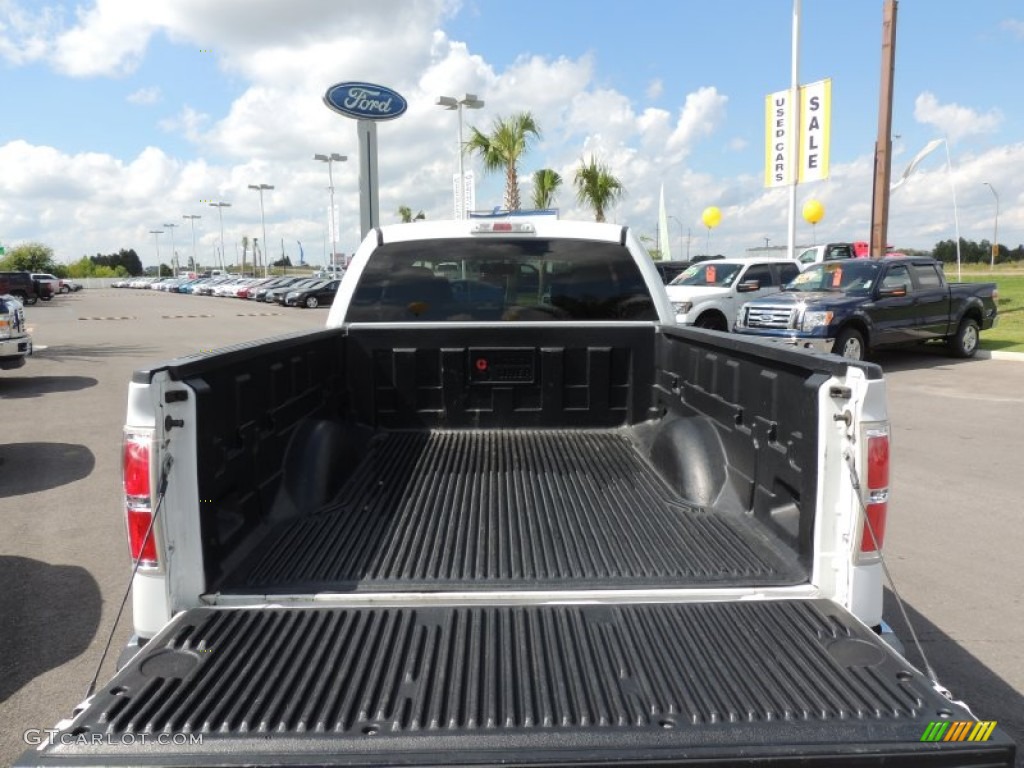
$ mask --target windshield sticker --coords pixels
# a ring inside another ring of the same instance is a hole
[[[716,269],[714,265],[708,265],[706,272],[706,282],[710,284],[714,283],[716,279]]]
[[[838,268],[833,271],[832,276],[832,287],[836,288],[840,287],[842,276],[842,268]]]

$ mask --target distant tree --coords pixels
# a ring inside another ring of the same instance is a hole
[[[506,210],[513,211],[521,210],[518,182],[518,161],[526,151],[531,141],[540,137],[540,128],[529,111],[517,113],[506,119],[499,116],[494,120],[490,134],[485,134],[475,127],[471,128],[470,138],[465,144],[465,149],[480,156],[485,172],[505,171],[506,180],[503,204]]]
[[[533,172],[533,185],[532,204],[535,209],[547,209],[554,207],[554,197],[557,190],[562,184],[562,177],[552,169],[546,168]]]
[[[250,242],[248,236],[243,235],[241,239],[242,251],[242,270],[244,273],[246,261],[246,257]],[[255,257],[255,248],[254,250],[254,259]]]
[[[291,267],[293,266],[289,258],[286,254],[284,257],[273,262],[271,266],[276,267]]]
[[[403,205],[398,207],[398,212],[401,223],[411,223],[415,221],[425,220],[426,218],[425,213],[421,210],[414,216],[410,207]]]
[[[38,242],[31,242],[16,246],[8,251],[6,255],[0,260],[0,269],[12,271],[23,271],[52,273],[56,268],[53,251],[50,247]]]
[[[89,258],[97,267],[108,267],[116,272],[119,268],[123,268],[123,276],[135,276],[142,275],[144,272],[140,259],[134,249],[126,249],[122,248],[118,253],[109,255],[97,254]]]
[[[576,189],[578,202],[593,209],[595,214],[595,221],[604,223],[606,209],[615,204],[625,193],[624,187],[619,179],[613,175],[605,164],[599,162],[596,157],[592,155],[589,163],[582,159],[575,173],[574,182]]]

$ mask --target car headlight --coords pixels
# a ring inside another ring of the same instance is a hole
[[[744,318],[745,312],[744,313],[745,307],[740,307],[737,312],[734,322],[734,328],[739,328],[745,326]]]
[[[833,312],[829,311],[808,311],[804,313],[801,322],[801,330],[805,332],[811,332],[818,328],[825,327],[831,324],[833,317]]]
[[[0,319],[0,339],[9,339],[11,336],[11,324],[9,320],[5,319]]]
[[[286,295],[286,299],[298,298],[301,295],[297,292],[291,292]]]
[[[684,301],[680,302],[672,302],[672,305],[677,315],[678,314],[686,314],[691,311],[693,307],[693,303],[689,301]]]

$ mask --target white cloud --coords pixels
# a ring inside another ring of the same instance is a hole
[[[202,140],[202,130],[209,120],[209,116],[199,112],[186,104],[176,116],[159,121],[158,125],[162,130],[173,133],[178,133],[191,142],[198,142]]]
[[[1001,28],[1009,32],[1018,38],[1024,40],[1024,21],[1016,19],[1006,19],[1000,24]]]
[[[923,92],[915,99],[914,116],[917,121],[934,127],[952,142],[970,136],[994,132],[1002,123],[1002,114],[997,108],[984,113],[956,104],[941,104],[933,93]]]
[[[140,105],[151,105],[157,103],[161,97],[161,89],[157,86],[150,86],[141,88],[133,92],[126,97],[126,101],[133,104]]]
[[[0,57],[10,63],[19,66],[44,58],[51,52],[53,35],[59,27],[60,15],[58,10],[47,6],[34,11],[25,10],[12,0],[0,0]]]
[[[660,97],[664,90],[664,85],[662,79],[654,79],[649,84],[646,90],[646,95],[648,99],[654,100]]]
[[[714,86],[700,88],[696,92],[688,94],[676,127],[668,141],[668,147],[686,155],[698,139],[710,136],[724,119],[727,97],[719,93]]]

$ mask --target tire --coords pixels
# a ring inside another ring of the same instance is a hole
[[[699,317],[695,323],[695,327],[704,329],[724,332],[728,332],[728,325],[726,320],[721,316],[716,313],[710,312]]]
[[[974,356],[979,346],[979,327],[977,322],[970,318],[965,318],[961,322],[956,334],[948,339],[950,353],[956,358],[969,358]]]
[[[37,297],[29,298],[24,291],[15,291],[11,294],[23,304],[27,306],[33,305],[38,301]]]
[[[306,298],[304,303],[306,307],[311,309],[316,308],[319,304],[318,299],[314,296],[310,296]]]
[[[833,346],[832,353],[851,360],[862,361],[866,359],[867,355],[867,345],[863,335],[855,329],[851,328],[847,328],[840,332]]]
[[[41,297],[43,301],[48,301],[52,300],[53,296],[52,294],[50,295]]]

